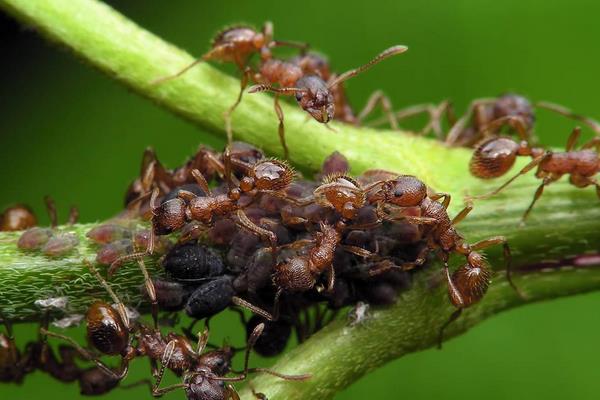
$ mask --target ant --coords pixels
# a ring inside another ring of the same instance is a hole
[[[580,127],[576,127],[569,136],[564,152],[554,152],[536,147],[531,147],[525,140],[518,143],[511,138],[503,137],[494,137],[480,144],[475,151],[470,163],[471,173],[477,177],[485,179],[501,176],[507,172],[513,165],[517,156],[527,156],[533,159],[515,175],[495,190],[487,194],[471,197],[471,199],[486,199],[498,193],[509,185],[520,176],[537,167],[535,176],[543,181],[537,189],[532,201],[520,220],[525,221],[537,201],[541,196],[545,187],[559,179],[564,175],[568,174],[570,183],[575,186],[581,188],[592,185],[596,186],[596,193],[600,198],[600,185],[594,177],[600,169],[600,137],[595,137],[583,145],[579,150],[575,149],[581,133]]]
[[[453,146],[462,146],[471,147],[490,135],[498,134],[505,126],[517,132],[521,139],[530,141],[535,118],[534,107],[548,110],[581,122],[590,127],[595,133],[600,134],[600,124],[592,119],[575,113],[565,107],[555,104],[541,101],[533,104],[526,98],[517,94],[509,93],[496,98],[474,100],[469,107],[467,113],[453,124],[445,140],[446,144]]]
[[[284,150],[284,154],[287,159],[289,153],[285,141],[283,118],[283,112],[279,103],[279,95],[294,95],[300,107],[316,120],[321,123],[326,124],[335,117],[335,106],[334,91],[337,86],[349,79],[367,70],[376,64],[392,56],[403,53],[409,48],[405,46],[397,45],[386,49],[366,64],[357,68],[348,71],[338,76],[334,76],[327,82],[318,74],[305,74],[300,66],[292,62],[287,62],[276,59],[268,59],[260,65],[260,71],[255,75],[254,80],[260,83],[251,87],[248,93],[269,92],[275,93],[274,107],[279,121],[279,136]],[[373,98],[367,108],[373,108],[379,99]],[[272,85],[279,84],[278,88]]]
[[[34,227],[37,225],[37,218],[31,208],[23,204],[17,204],[7,208],[0,215],[0,231],[19,231]]]
[[[506,267],[506,276],[508,281],[515,290],[520,293],[511,278],[511,259],[510,248],[505,236],[496,236],[471,244],[466,243],[463,237],[456,231],[455,226],[465,218],[472,209],[470,203],[451,220],[447,212],[451,199],[450,194],[440,193],[429,195],[426,185],[416,177],[404,175],[391,180],[383,181],[379,190],[373,194],[373,199],[382,201],[386,204],[403,209],[416,207],[420,209],[421,217],[413,218],[411,222],[424,226],[422,234],[428,243],[420,252],[415,261],[403,264],[400,269],[407,270],[423,265],[429,252],[435,250],[444,264],[444,272],[448,288],[449,299],[457,309],[440,330],[439,336],[441,345],[444,330],[451,322],[458,318],[464,309],[478,302],[485,294],[490,282],[491,272],[487,263],[479,251],[497,244],[502,244]],[[467,262],[451,275],[449,271],[448,260],[451,253],[463,255]],[[372,270],[374,275],[396,266],[384,264],[383,268]],[[398,215],[390,214],[387,219],[406,219],[401,213]],[[444,199],[440,204],[439,199]]]
[[[180,76],[202,61],[214,61],[234,63],[241,72],[240,91],[236,100],[223,114],[228,141],[228,145],[232,146],[233,136],[231,124],[231,115],[242,100],[243,93],[252,74],[252,70],[249,65],[250,58],[255,54],[259,54],[262,61],[272,59],[271,48],[285,46],[298,48],[304,51],[308,48],[307,44],[288,41],[279,41],[273,40],[273,26],[271,22],[266,22],[260,32],[248,26],[236,26],[225,29],[217,34],[211,44],[211,49],[200,58],[194,61],[176,73],[172,75],[155,80],[152,84],[158,84],[176,78]]]

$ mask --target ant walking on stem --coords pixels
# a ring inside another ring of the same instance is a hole
[[[555,152],[532,146],[526,141],[517,142],[507,137],[494,137],[480,144],[475,151],[470,163],[471,173],[477,177],[485,179],[502,176],[514,165],[517,156],[531,157],[532,161],[525,166],[515,175],[495,190],[486,194],[470,197],[470,199],[486,199],[495,195],[511,184],[520,176],[537,167],[535,176],[543,181],[536,191],[532,201],[520,220],[524,223],[537,201],[542,195],[545,187],[558,180],[564,175],[569,175],[569,180],[572,185],[581,188],[594,185],[598,196],[600,199],[600,184],[594,177],[600,170],[600,137],[595,137],[586,143],[577,151],[576,146],[582,130],[577,126],[569,136],[564,152]]]
[[[249,65],[250,58],[255,54],[259,54],[262,62],[272,58],[271,48],[285,46],[298,48],[304,50],[308,48],[307,44],[288,41],[278,41],[273,39],[273,26],[271,22],[266,22],[261,32],[246,26],[236,26],[228,28],[218,33],[212,42],[210,50],[200,58],[194,61],[176,73],[172,75],[157,79],[151,84],[158,84],[179,77],[198,64],[203,61],[214,61],[234,63],[241,73],[240,91],[236,100],[223,114],[228,141],[228,145],[232,146],[233,136],[230,117],[241,101],[245,89],[252,76],[252,69]]]

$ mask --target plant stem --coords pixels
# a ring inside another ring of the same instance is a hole
[[[160,85],[151,85],[152,80],[174,73],[192,61],[193,57],[139,27],[106,5],[93,0],[0,0],[0,7],[49,38],[71,49],[75,54],[131,89],[198,125],[223,134],[223,114],[235,99],[239,90],[238,80],[225,75],[206,63],[201,63],[182,77]],[[254,386],[271,399],[326,399],[364,374],[392,359],[434,345],[438,329],[451,313],[438,269],[431,268],[416,275],[413,289],[404,294],[395,306],[377,311],[364,326],[349,328],[343,319],[335,322],[281,359],[275,368],[286,373],[314,372],[313,379],[304,383],[283,382],[264,375],[255,379]],[[459,199],[466,193],[482,193],[496,186],[498,182],[485,184],[471,177],[467,169],[469,154],[468,150],[447,148],[436,142],[407,133],[374,130],[333,123],[336,134],[306,117],[295,105],[283,104],[287,139],[293,163],[307,170],[316,170],[326,156],[337,149],[349,159],[355,174],[375,167],[418,176],[436,190],[450,193],[454,197],[449,211],[453,216],[461,207]],[[591,190],[579,190],[563,182],[548,188],[524,228],[517,228],[520,216],[529,203],[539,182],[531,177],[523,177],[503,194],[479,203],[460,228],[470,242],[496,235],[506,235],[513,249],[514,265],[523,269],[546,260],[562,260],[571,256],[597,250],[600,236],[600,210],[595,204],[597,200]],[[93,257],[93,250],[83,235],[92,225],[70,227],[81,236],[81,244],[72,257],[58,260],[23,254],[16,249],[16,234],[0,234],[0,296],[11,318],[26,319],[36,315],[33,300],[56,294],[69,295],[73,311],[81,311],[100,290],[79,261],[84,257]],[[449,335],[459,334],[488,316],[525,303],[600,289],[600,270],[584,267],[575,258],[575,264],[544,272],[539,269],[516,277],[517,284],[528,294],[527,300],[520,300],[501,277],[496,278],[484,301],[472,308],[447,331]],[[281,155],[272,100],[268,95],[245,95],[233,118],[235,138],[259,145],[270,154]],[[121,271],[113,283],[126,301],[138,302],[141,277],[133,266]],[[500,251],[490,250],[488,259],[495,270],[502,270]],[[243,398],[253,398],[247,391]]]

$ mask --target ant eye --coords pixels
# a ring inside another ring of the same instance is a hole
[[[400,189],[396,189],[393,194],[394,194],[395,197],[400,197],[404,195],[404,191]]]
[[[300,102],[302,99],[302,93],[300,92],[296,92],[295,96],[297,101]]]

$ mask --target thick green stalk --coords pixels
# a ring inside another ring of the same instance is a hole
[[[71,49],[76,55],[147,98],[205,128],[223,133],[223,113],[235,99],[239,90],[239,82],[203,62],[181,78],[159,85],[150,84],[154,79],[171,74],[191,62],[193,57],[139,27],[104,4],[93,0],[0,0],[0,7],[37,30],[43,35]],[[284,357],[275,367],[284,372],[315,372],[313,379],[304,383],[280,382],[264,376],[255,379],[255,386],[271,399],[328,398],[367,372],[396,357],[434,345],[438,328],[451,313],[438,270],[433,268],[416,276],[415,285],[395,306],[376,312],[364,326],[350,328],[340,319]],[[310,120],[294,105],[284,104],[287,137],[293,163],[305,169],[315,170],[326,156],[336,149],[347,156],[355,174],[370,168],[381,168],[418,176],[435,189],[452,194],[451,215],[461,208],[460,200],[465,193],[480,193],[497,184],[484,184],[469,176],[467,169],[469,153],[462,149],[449,149],[436,142],[409,134],[332,124],[337,134]],[[598,249],[600,230],[600,212],[593,193],[561,183],[549,187],[524,228],[518,228],[518,221],[539,182],[530,177],[523,178],[503,195],[476,204],[476,208],[460,227],[470,242],[496,235],[506,235],[510,241],[516,267],[522,267],[546,260],[558,260]],[[70,295],[74,311],[81,311],[99,289],[86,273],[79,259],[93,256],[93,251],[83,237],[78,252],[68,259],[55,260],[36,255],[23,255],[16,248],[14,234],[1,234],[0,239],[0,295],[13,317],[25,318],[34,316],[33,300],[53,293]],[[563,265],[561,269],[517,275],[516,281],[528,294],[527,300],[519,300],[501,277],[497,277],[484,301],[470,310],[449,330],[449,334],[458,334],[488,316],[521,304],[600,288],[600,271],[592,268],[573,268]],[[236,138],[256,144],[275,156],[282,153],[277,136],[277,123],[270,96],[264,95],[245,95],[242,103],[234,115],[233,124]],[[121,272],[115,282],[120,293],[136,302],[142,277],[132,267]],[[494,269],[502,270],[500,252],[491,250],[488,257]],[[73,227],[80,235],[91,226]],[[252,397],[245,391],[244,398]]]

